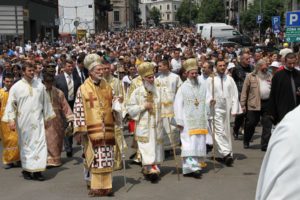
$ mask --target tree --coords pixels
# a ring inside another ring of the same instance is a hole
[[[161,14],[158,8],[154,7],[153,6],[149,13],[149,16],[152,21],[153,19],[153,23],[154,22],[156,26],[158,25],[161,19]]]
[[[284,9],[284,1],[280,0],[266,0],[262,1],[262,12],[263,20],[261,26],[261,30],[266,30],[267,28],[272,26],[272,22],[271,20],[272,16],[281,16],[281,22],[283,25],[283,19],[285,10]],[[254,0],[254,3],[249,6],[248,10],[247,10],[241,14],[241,26],[242,26],[244,30],[248,31],[253,30],[258,30],[258,25],[256,22],[257,15],[261,14],[260,13],[260,0]]]
[[[197,22],[201,23],[214,22],[224,22],[225,20],[225,16],[224,1],[218,0],[203,0],[199,9],[197,18]]]
[[[195,22],[196,17],[197,19],[198,7],[192,0],[191,0],[183,0],[180,6],[177,11],[176,16],[175,15],[177,22],[178,20],[180,24],[187,25],[191,25],[193,21]]]

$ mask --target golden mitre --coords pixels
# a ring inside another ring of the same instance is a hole
[[[89,71],[94,67],[99,64],[101,64],[100,56],[99,55],[94,53],[95,54],[89,54],[85,57],[84,62],[84,64],[85,68],[89,70]]]
[[[148,62],[144,62],[140,64],[137,68],[138,73],[142,78],[152,75],[154,75],[154,67],[152,63]]]
[[[185,70],[187,72],[191,70],[198,70],[197,62],[195,58],[190,58],[183,62],[183,67]]]

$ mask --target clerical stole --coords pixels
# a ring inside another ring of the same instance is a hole
[[[9,164],[20,160],[20,154],[18,144],[18,135],[16,131],[11,131],[9,127],[7,122],[5,122],[1,121],[0,126],[0,138],[2,139],[3,151],[2,158],[3,164]],[[8,91],[7,91],[3,88],[1,89],[0,90],[0,119],[2,118],[7,103],[8,97]]]
[[[113,170],[113,145],[115,144],[114,133],[114,124],[112,112],[112,89],[103,79],[98,87],[97,87],[89,77],[78,90],[74,107],[74,133],[79,132],[86,133],[83,143],[84,149],[85,167],[90,171],[91,177],[91,190],[104,189],[112,189],[112,184],[111,173]]]

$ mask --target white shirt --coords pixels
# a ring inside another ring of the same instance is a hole
[[[178,60],[174,58],[171,60],[172,72],[173,72],[177,74],[178,74],[182,66],[180,57]]]
[[[270,99],[269,98],[271,87],[271,82],[267,80],[263,80],[259,78],[260,90],[260,96],[262,100]]]
[[[68,101],[70,101],[74,100],[74,95],[75,97],[74,92],[74,83],[72,74],[70,75],[68,75],[65,71],[64,74],[67,84],[69,92],[68,90]],[[73,86],[73,90],[70,90],[70,88],[72,88]],[[71,81],[71,83],[68,82]]]

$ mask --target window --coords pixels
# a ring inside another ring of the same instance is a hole
[[[114,21],[119,22],[120,20],[120,16],[119,11],[114,11]]]
[[[174,6],[174,10],[177,10],[177,8],[175,4]]]
[[[170,20],[170,16],[171,15],[167,14],[167,20]]]
[[[167,6],[167,10],[170,10],[170,7],[168,3]]]
[[[162,10],[162,6],[160,4],[160,10]]]

